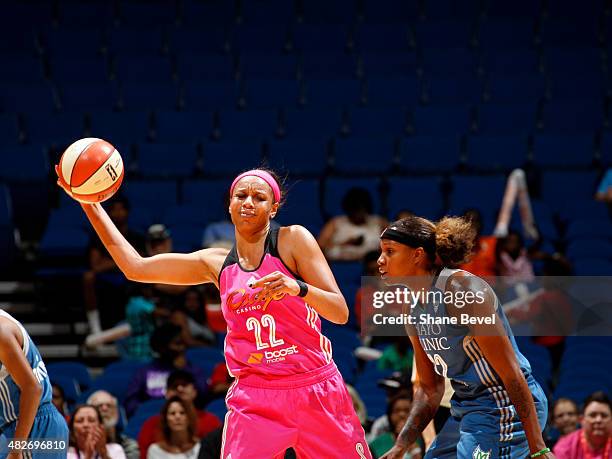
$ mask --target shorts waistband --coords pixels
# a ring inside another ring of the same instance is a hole
[[[43,405],[39,406],[39,407],[36,413],[36,416],[43,415],[51,413],[58,412],[56,407],[50,402],[45,402]],[[16,420],[3,424],[5,425],[0,425],[0,435],[10,426],[14,423],[16,422]]]
[[[315,384],[328,379],[338,373],[338,369],[333,361],[322,367],[303,373],[285,376],[277,376],[254,374],[247,375],[239,378],[237,384],[252,387],[271,389],[292,389]]]

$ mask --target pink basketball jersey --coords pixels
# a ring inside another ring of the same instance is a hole
[[[227,323],[227,335],[225,341],[225,353],[228,369],[232,375],[238,377],[254,374],[282,377],[302,373],[323,367],[332,360],[332,344],[321,332],[321,321],[316,311],[301,298],[283,294],[259,298],[260,288],[253,289],[249,287],[252,282],[273,272],[279,271],[293,278],[300,278],[287,268],[279,256],[277,246],[279,227],[270,230],[265,242],[264,254],[259,266],[251,271],[243,269],[239,263],[236,247],[232,248],[225,261],[219,276],[219,281],[223,314]]]

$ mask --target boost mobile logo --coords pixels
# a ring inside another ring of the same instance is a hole
[[[262,354],[257,352],[251,353],[246,363],[252,364],[271,363],[282,361],[284,361],[286,356],[300,353],[296,344],[292,346],[276,350],[266,351]]]

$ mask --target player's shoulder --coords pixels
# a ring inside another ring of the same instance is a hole
[[[313,235],[308,229],[301,225],[291,225],[287,226],[279,227],[279,239],[283,239],[289,242],[295,242],[309,240],[315,240]]]

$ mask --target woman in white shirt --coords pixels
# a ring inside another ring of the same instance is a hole
[[[80,405],[74,412],[70,421],[70,439],[71,443],[67,455],[67,459],[127,459],[123,449],[118,443],[107,443],[106,432],[103,423],[101,415],[97,408],[91,405]]]
[[[185,403],[180,397],[172,397],[164,404],[161,414],[161,422],[162,440],[150,446],[147,453],[147,459],[196,459],[198,455],[200,447],[199,439],[195,436],[196,428],[196,416],[192,408]]]

